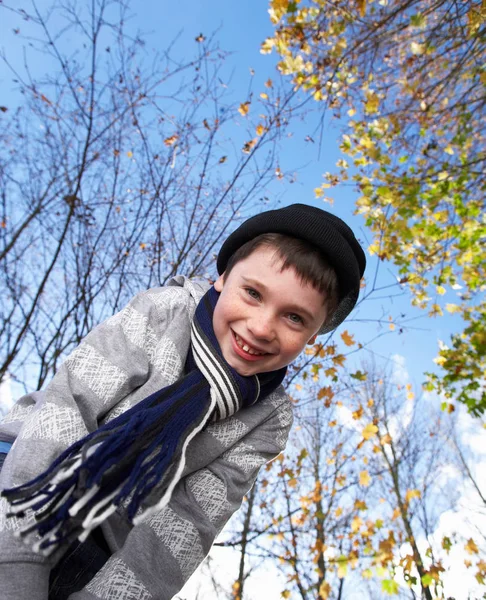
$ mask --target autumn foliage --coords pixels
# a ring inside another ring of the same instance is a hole
[[[437,360],[443,373],[430,375],[428,387],[440,391],[450,403],[457,399],[476,415],[486,411],[485,371],[486,367],[486,306],[483,293],[486,276],[486,230],[484,197],[486,188],[486,156],[485,152],[486,108],[486,6],[485,2],[438,0],[328,2],[324,0],[272,0],[270,14],[276,33],[262,44],[262,53],[275,51],[280,55],[279,70],[292,78],[294,86],[312,95],[323,107],[344,122],[341,142],[342,158],[335,173],[327,173],[315,196],[323,198],[328,188],[351,180],[360,194],[355,207],[373,234],[370,252],[397,265],[401,284],[409,289],[413,304],[427,310],[432,317],[447,311],[463,316],[464,329],[440,348]]]

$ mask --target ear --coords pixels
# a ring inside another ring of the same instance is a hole
[[[311,337],[307,343],[307,345],[314,345],[316,341],[317,335],[317,333]]]
[[[214,288],[215,288],[217,292],[222,292],[224,284],[224,274],[223,272],[214,283]]]

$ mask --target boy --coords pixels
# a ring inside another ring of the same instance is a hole
[[[260,467],[284,450],[292,418],[291,404],[281,385],[287,366],[319,334],[335,329],[355,306],[365,265],[364,253],[349,227],[336,217],[317,208],[299,204],[253,216],[230,235],[221,248],[217,262],[219,277],[212,288],[177,276],[165,287],[138,294],[126,308],[93,331],[67,359],[46,390],[22,397],[2,423],[0,441],[16,440],[0,473],[3,495],[0,516],[0,570],[2,597],[11,600],[100,600],[166,600],[174,596],[208,553],[214,539],[253,484]],[[18,539],[19,532],[34,542],[35,551]],[[18,516],[5,516],[10,511],[18,511]],[[29,507],[36,509],[37,523]]]

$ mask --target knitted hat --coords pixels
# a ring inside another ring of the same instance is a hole
[[[305,240],[316,247],[335,270],[339,285],[339,304],[331,318],[320,330],[320,334],[330,332],[345,320],[357,302],[360,286],[360,280],[365,270],[366,260],[364,252],[349,226],[333,214],[312,206],[301,204],[294,204],[284,208],[264,212],[250,218],[237,228],[224,242],[218,255],[217,264],[218,273],[223,274],[230,258],[238,248],[259,235],[267,233],[278,233]]]

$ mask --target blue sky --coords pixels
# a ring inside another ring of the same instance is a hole
[[[147,53],[151,49],[163,51],[172,40],[176,39],[174,49],[179,56],[191,56],[195,46],[195,37],[202,33],[207,37],[214,34],[222,49],[231,53],[226,63],[225,78],[236,102],[246,100],[250,82],[256,94],[264,90],[263,83],[269,78],[276,78],[276,56],[260,54],[260,43],[272,33],[267,3],[261,0],[248,0],[244,2],[180,0],[176,3],[150,1],[134,4],[132,26],[142,31],[147,42]],[[370,237],[360,217],[352,216],[357,193],[350,187],[336,187],[329,191],[336,201],[332,207],[315,198],[313,190],[321,184],[323,172],[334,170],[339,153],[337,141],[339,123],[328,124],[322,132],[321,146],[319,142],[319,107],[311,101],[309,114],[306,121],[296,121],[291,128],[291,136],[282,144],[281,169],[296,174],[292,184],[288,177],[275,182],[271,193],[283,203],[302,202],[316,205],[331,210],[349,222],[365,246]],[[451,331],[458,330],[459,320],[450,316],[432,320],[424,312],[412,309],[407,292],[404,290],[390,302],[387,293],[378,294],[364,305],[357,316],[364,320],[403,314],[410,324],[404,334],[393,333],[377,340],[372,347],[378,357],[387,358],[395,354],[403,355],[414,384],[419,385],[423,380],[422,372],[434,369],[433,359],[437,352],[437,338],[447,342]],[[30,25],[3,9],[0,30],[0,45],[7,50],[16,35],[14,29],[19,27],[24,34]],[[1,104],[13,106],[20,99],[5,64],[0,61]],[[375,324],[360,324],[350,321],[345,327],[359,339],[368,339],[382,332]],[[393,266],[380,264],[378,281],[384,286],[396,281]],[[369,256],[367,275],[369,281],[377,268],[377,261]],[[41,10],[52,3],[40,0],[37,5]],[[23,57],[19,54],[11,58],[20,65]],[[37,63],[33,68],[44,69],[49,65]],[[305,141],[309,134],[315,139],[316,143]],[[400,293],[398,287],[393,293]]]

